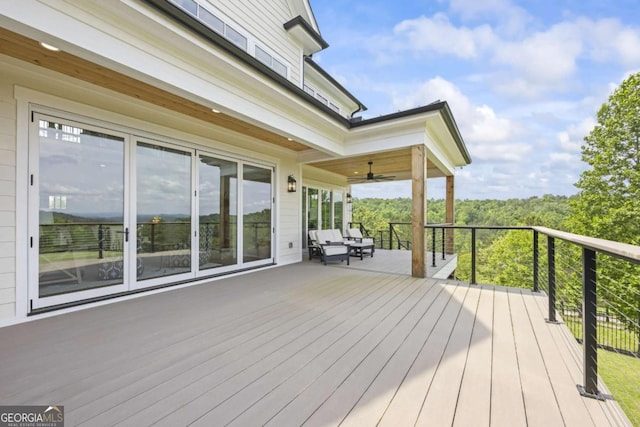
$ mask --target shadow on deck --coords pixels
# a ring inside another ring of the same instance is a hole
[[[469,426],[558,425],[593,426],[628,425],[615,402],[580,398],[575,385],[581,381],[579,347],[565,326],[544,323],[545,296],[528,291],[431,279],[418,279],[392,271],[365,271],[366,262],[353,259],[353,268],[333,268],[307,261],[74,312],[0,329],[0,403],[5,404],[64,404],[67,425],[223,425],[392,425]],[[370,264],[379,267],[392,256],[379,251]]]

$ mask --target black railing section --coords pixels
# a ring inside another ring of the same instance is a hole
[[[431,266],[435,265],[436,257],[455,252],[458,256],[456,278],[475,284],[479,282],[509,286],[527,287],[536,292],[544,292],[548,295],[547,320],[551,323],[564,323],[582,345],[583,383],[577,387],[582,395],[600,399],[605,398],[598,388],[598,349],[614,352],[621,357],[640,358],[640,247],[558,231],[542,227],[518,226],[466,226],[446,224],[425,224],[427,252],[431,252]],[[530,241],[520,255],[510,252],[504,264],[518,264],[517,284],[504,283],[487,276],[486,240],[489,232],[498,237],[509,237],[509,233],[527,233],[529,238],[518,237],[520,242]],[[411,222],[394,222],[389,224],[389,229],[380,231],[378,242],[384,249],[409,249],[411,245]],[[627,385],[640,394],[640,385],[633,382]],[[637,369],[627,358],[626,362],[634,373]],[[455,241],[455,247],[446,247]]]
[[[373,237],[368,229],[364,226],[362,222],[348,222],[348,228],[358,228],[364,237],[370,238]]]
[[[73,251],[95,252],[96,259],[103,259],[106,253],[111,251],[122,252],[126,235],[122,223],[102,222],[78,222],[74,223],[40,224],[40,254]],[[139,223],[136,230],[139,252],[151,253],[182,249],[191,247],[191,223],[187,221],[164,221]],[[244,221],[244,233],[245,249],[257,249],[262,246],[271,244],[271,223],[264,221]],[[219,246],[223,237],[219,222],[200,222],[199,227],[200,245],[202,250],[208,250],[215,246]],[[236,229],[236,224],[227,224],[228,229],[226,234],[231,236],[235,241]]]

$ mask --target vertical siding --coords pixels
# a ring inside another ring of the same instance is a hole
[[[234,21],[255,38],[258,43],[271,49],[287,61],[290,67],[290,81],[300,85],[301,75],[300,68],[301,52],[299,48],[289,36],[283,26],[288,21],[294,18],[293,13],[288,6],[286,0],[231,0],[213,1],[209,0],[209,3]]]
[[[15,315],[16,288],[15,277],[16,254],[15,243],[15,237],[16,217],[15,212],[16,200],[15,196],[16,174],[16,130],[15,102],[13,98],[13,87],[9,84],[7,79],[0,78],[0,115],[0,319],[10,318]]]

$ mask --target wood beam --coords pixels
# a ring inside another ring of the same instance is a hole
[[[411,147],[411,164],[412,186],[412,277],[426,278],[425,247],[425,231],[424,227],[425,223],[426,199],[426,147],[423,145],[416,145]]]
[[[455,189],[454,180],[454,176],[452,175],[446,177],[446,190],[445,213],[445,222],[451,224],[455,224],[455,200],[454,187]],[[447,229],[446,231],[445,252],[448,254],[454,254],[454,229]]]

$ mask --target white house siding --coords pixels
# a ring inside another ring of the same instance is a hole
[[[16,285],[15,281],[16,263],[16,215],[15,211],[16,205],[15,193],[16,183],[16,108],[13,96],[12,84],[0,75],[0,319],[15,316]]]
[[[284,28],[284,24],[295,17],[289,7],[286,0],[226,0],[222,1],[209,1],[211,5],[236,22],[256,39],[260,45],[274,52],[288,63],[290,72],[289,79],[300,87],[301,77],[300,65],[302,52]]]
[[[274,255],[278,265],[301,261],[301,245],[299,234],[301,205],[300,190],[294,193],[287,193],[287,177],[292,173],[297,180],[300,189],[302,182],[300,169],[295,153],[182,115],[18,60],[0,55],[0,322],[26,315],[27,293],[27,263],[26,256],[21,257],[16,265],[16,227],[24,234],[26,229],[26,197],[19,197],[16,202],[16,178],[22,174],[27,177],[26,163],[26,137],[17,155],[23,157],[20,171],[16,167],[16,143],[19,123],[28,123],[28,118],[18,119],[16,111],[26,112],[28,103],[41,105],[48,109],[54,109],[65,115],[84,116],[91,120],[101,120],[109,126],[124,126],[135,132],[152,133],[191,147],[206,147],[215,153],[275,166],[274,194],[276,198],[274,223],[276,228]],[[16,223],[16,209],[20,211],[21,223]],[[17,190],[26,193],[26,184]],[[16,272],[17,264],[22,271]],[[18,237],[28,239],[26,235]],[[26,128],[21,134],[26,135]]]
[[[331,102],[337,105],[340,109],[341,114],[348,117],[357,107],[354,102],[347,97],[341,92],[337,90],[322,77],[318,75],[318,73],[309,66],[305,65],[305,83],[312,87],[315,90],[319,92]]]
[[[300,167],[294,158],[287,158],[282,160],[279,166],[278,185],[278,192],[280,196],[277,207],[279,224],[276,224],[276,229],[279,229],[277,245],[278,259],[278,264],[287,264],[301,261],[301,251],[302,245],[300,239],[301,215],[301,199],[302,179],[300,171]],[[288,175],[293,175],[297,182],[297,191],[292,193],[287,192],[288,180]],[[289,249],[289,243],[293,245]]]

